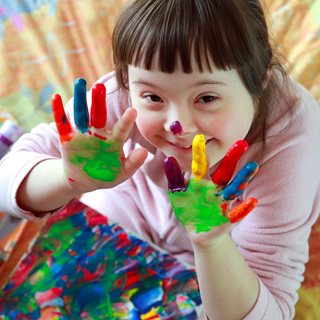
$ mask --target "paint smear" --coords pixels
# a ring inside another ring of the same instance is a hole
[[[50,218],[44,229],[3,289],[0,293],[0,315],[8,319],[112,319],[197,319],[201,303],[195,271],[187,268],[172,256],[159,251],[147,243],[141,240],[78,201],[72,201],[68,206]]]
[[[191,177],[187,190],[180,192],[169,193],[170,202],[171,202],[173,210],[178,220],[185,226],[193,226],[196,233],[207,232],[218,226],[219,226],[230,221],[223,215],[221,207],[222,201],[216,196],[217,192],[217,188],[211,181],[192,179]]]
[[[70,152],[69,159],[70,162],[75,165],[82,168],[87,174],[89,176],[95,179],[110,182],[115,180],[120,173],[122,168],[121,159],[121,146],[120,142],[103,140],[96,138],[87,137],[89,138],[84,140],[82,136],[77,136],[69,142],[70,148],[74,152]]]

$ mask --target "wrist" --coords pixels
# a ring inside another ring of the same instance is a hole
[[[217,227],[216,227],[210,231],[206,232],[195,233],[195,231],[189,229],[188,232],[193,248],[196,249],[203,251],[209,250],[212,248],[218,247],[219,246],[225,241],[229,238],[230,240],[230,234],[229,234],[234,225],[230,223],[226,223],[222,225]]]
[[[212,252],[212,250],[216,250],[222,247],[224,247],[227,242],[231,240],[229,233],[225,233],[216,237],[207,239],[201,241],[192,239],[190,236],[190,238],[193,249],[195,252],[204,253],[204,254]]]
[[[21,209],[35,213],[37,216],[41,216],[56,210],[74,198],[78,197],[80,193],[72,189],[70,185],[65,179],[64,169],[61,159],[46,159],[36,165],[23,180],[18,188],[16,195],[17,204]]]

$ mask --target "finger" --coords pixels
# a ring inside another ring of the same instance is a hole
[[[240,158],[248,148],[248,143],[244,140],[239,140],[231,146],[225,156],[222,160],[220,164],[213,174],[211,178],[212,182],[216,184],[218,186],[226,185],[228,183],[232,176],[234,172],[236,165]]]
[[[207,171],[208,165],[206,157],[206,152],[205,139],[204,135],[200,134],[194,137],[192,144],[192,173],[197,181],[203,178]]]
[[[258,200],[254,198],[251,198],[246,200],[239,205],[234,208],[228,212],[227,217],[229,219],[231,223],[236,223],[243,219],[246,216],[257,206],[258,202]]]
[[[66,115],[61,97],[59,94],[54,94],[51,99],[52,105],[52,109],[53,115],[59,135],[60,139],[61,142],[70,141],[72,138],[74,133],[72,129],[69,121]]]
[[[75,123],[77,127],[80,132],[85,133],[88,131],[88,122],[89,118],[86,97],[86,80],[82,79],[83,78],[78,78],[74,83],[74,115]]]
[[[100,129],[105,127],[107,119],[106,97],[106,90],[105,85],[101,83],[96,83],[92,89],[92,102],[90,114],[91,126],[95,128],[96,129]]]
[[[117,121],[112,130],[112,136],[117,140],[121,141],[125,141],[129,135],[131,130],[133,126],[137,115],[137,111],[132,108],[128,108],[119,120]]]
[[[148,153],[146,149],[142,148],[138,149],[137,149],[131,152],[129,156],[125,159],[123,163],[123,167],[124,171],[127,176],[128,177],[132,176],[141,165],[143,164],[147,157]]]
[[[236,198],[240,196],[243,192],[248,183],[251,181],[254,176],[258,171],[259,167],[257,163],[255,162],[249,162],[243,167],[232,181],[221,193],[222,198],[226,200],[231,200]]]
[[[168,187],[169,191],[173,192],[180,191],[185,191],[187,188],[184,181],[184,177],[180,166],[177,160],[173,157],[166,157],[163,163],[165,173],[168,183]]]

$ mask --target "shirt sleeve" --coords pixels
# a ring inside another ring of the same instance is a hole
[[[38,219],[30,212],[20,209],[16,200],[16,194],[19,187],[22,182],[31,170],[42,161],[60,157],[58,135],[54,124],[41,124],[36,127],[29,133],[23,135],[14,145],[12,149],[0,162],[0,174],[1,178],[0,189],[0,196],[2,200],[0,203],[0,211],[15,216],[32,220]]]
[[[243,195],[243,199],[254,197],[259,200],[259,204],[253,212],[234,228],[232,236],[241,253],[249,265],[259,278],[260,292],[256,304],[244,320],[263,319],[294,319],[294,306],[299,298],[297,292],[303,280],[303,275],[308,257],[308,241],[312,227],[318,216],[320,205],[319,169],[320,157],[319,139],[312,135],[303,138],[302,136],[290,137],[290,134],[284,134],[281,139],[277,138],[260,169],[257,175],[246,189]]]

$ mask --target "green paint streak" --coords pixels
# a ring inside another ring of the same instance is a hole
[[[69,161],[73,164],[82,168],[87,174],[89,176],[95,179],[110,182],[115,180],[121,172],[122,166],[120,159],[121,151],[121,144],[116,141],[106,141],[93,137],[84,141],[72,141],[72,148],[74,152],[69,156]]]
[[[175,192],[173,193],[169,192],[169,196],[172,207],[175,214],[180,223],[185,226],[189,226],[190,225],[194,227],[196,233],[207,232],[211,230],[215,227],[219,226],[229,221],[223,214],[221,208],[221,200],[215,196],[217,192],[216,186],[210,181],[202,180],[197,180],[192,178],[189,183],[187,191]]]

